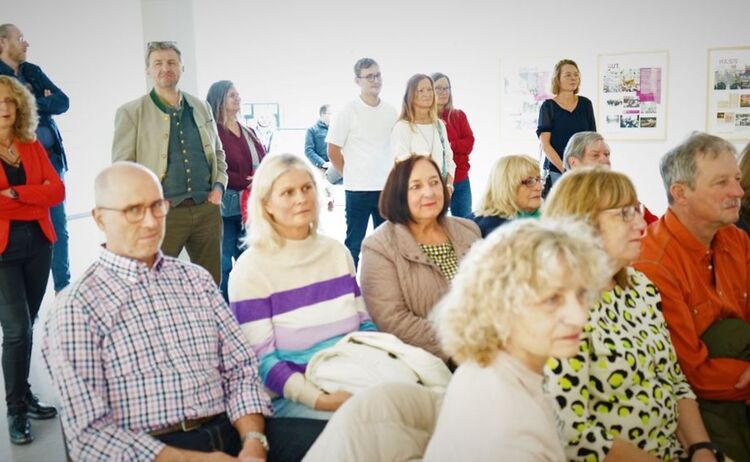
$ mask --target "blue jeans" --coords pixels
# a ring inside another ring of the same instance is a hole
[[[468,177],[464,180],[455,184],[450,206],[451,215],[455,217],[467,218],[472,213],[472,196],[470,182]]]
[[[53,244],[52,255],[51,268],[55,292],[59,292],[69,285],[71,278],[69,260],[69,237],[67,227],[67,221],[65,209],[65,201],[50,209],[51,220],[58,240]],[[64,170],[61,156],[53,153],[49,157],[52,164],[58,174],[60,179],[64,181]]]
[[[345,190],[345,209],[347,230],[346,233],[345,246],[349,249],[354,261],[355,269],[358,265],[361,245],[366,233],[369,220],[372,216],[373,224],[374,229],[386,220],[379,214],[379,205],[380,191],[353,191]]]
[[[242,224],[242,219],[241,215],[229,217],[222,217],[223,227],[222,249],[221,260],[221,278],[220,289],[225,300],[228,301],[228,282],[229,274],[233,266],[233,260],[237,260],[244,249],[244,245],[241,241],[245,234]]]

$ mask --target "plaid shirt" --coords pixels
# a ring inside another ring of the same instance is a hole
[[[46,325],[43,354],[62,404],[62,421],[72,458],[76,460],[153,460],[165,445],[146,433],[191,419],[227,412],[231,422],[247,414],[260,413],[270,417],[272,411],[258,374],[258,362],[251,348],[247,346],[237,323],[208,273],[199,267],[160,254],[150,271],[144,263],[103,250],[99,258],[76,283],[58,297]]]

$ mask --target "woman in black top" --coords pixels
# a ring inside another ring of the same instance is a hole
[[[552,81],[552,92],[555,96],[542,104],[538,120],[537,134],[540,140],[545,157],[544,167],[549,173],[548,187],[550,187],[560,176],[564,170],[562,158],[566,145],[573,134],[584,131],[596,131],[596,125],[592,103],[589,99],[577,95],[580,87],[580,76],[578,66],[573,60],[563,59],[555,65]]]

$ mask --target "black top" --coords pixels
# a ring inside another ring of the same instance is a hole
[[[488,234],[498,227],[509,221],[509,219],[505,217],[495,216],[476,216],[472,213],[469,218],[473,220],[479,227],[481,232],[482,238],[486,238]]]
[[[22,162],[16,167],[9,164],[3,160],[4,161],[0,161],[7,177],[9,186],[17,186],[26,184],[26,177],[24,168]],[[31,223],[33,222],[26,222],[15,220],[10,220],[10,232],[12,233],[14,229]],[[9,240],[14,236],[9,234]],[[36,224],[36,220],[32,223]]]
[[[545,132],[551,133],[550,143],[562,160],[566,145],[571,137],[576,133],[586,131],[596,131],[596,123],[592,103],[588,98],[578,95],[578,103],[572,112],[565,110],[552,99],[547,100],[541,105],[538,121],[537,136]],[[545,156],[544,167],[550,171],[561,173]]]

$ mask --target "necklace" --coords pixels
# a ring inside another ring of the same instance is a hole
[[[10,142],[6,145],[0,143],[0,147],[6,152],[0,151],[0,158],[8,164],[14,167],[18,167],[21,161],[20,157],[13,148],[14,138],[11,138]]]

